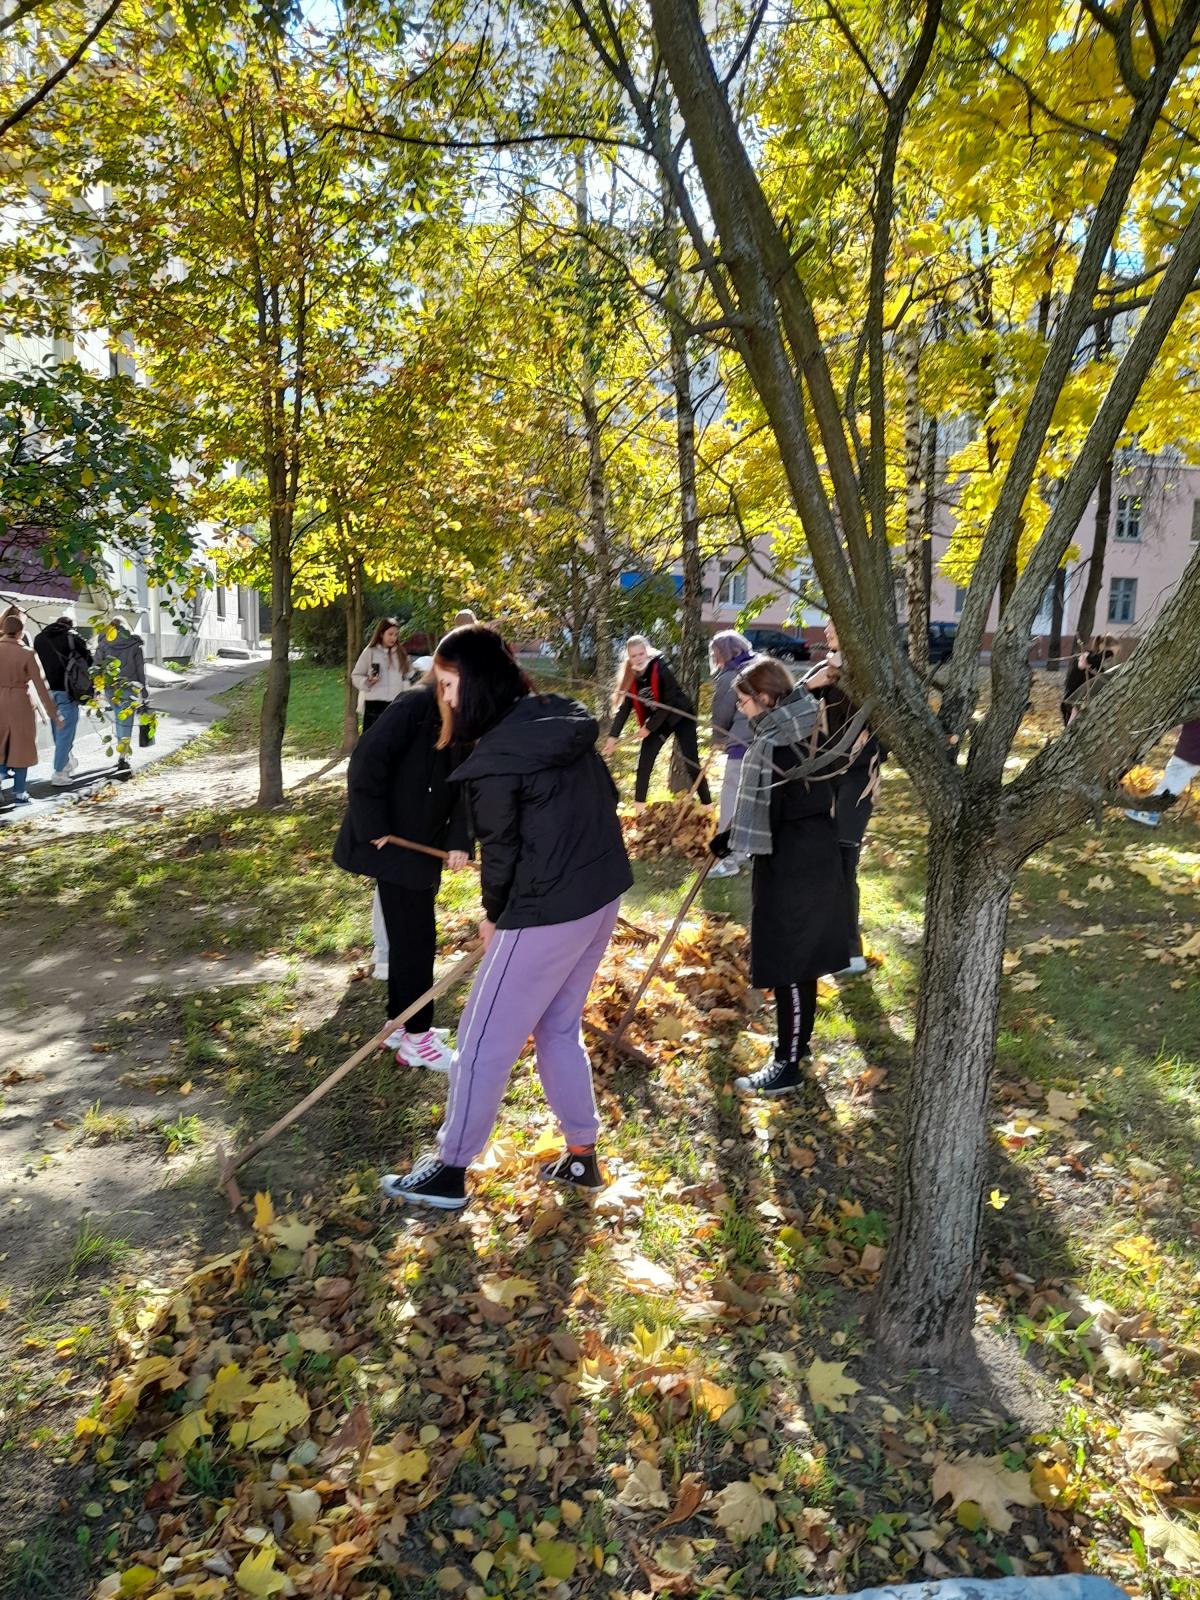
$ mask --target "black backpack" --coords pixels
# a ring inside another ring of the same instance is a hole
[[[65,690],[70,700],[76,703],[86,703],[94,699],[94,686],[91,670],[84,655],[78,647],[76,637],[72,634],[67,637],[67,653],[64,665],[64,680]]]

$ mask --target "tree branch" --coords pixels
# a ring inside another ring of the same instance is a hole
[[[118,11],[124,0],[110,0],[97,21],[62,65],[43,84],[0,123],[0,139],[32,113],[72,71]]]

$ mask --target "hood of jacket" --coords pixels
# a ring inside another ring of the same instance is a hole
[[[600,731],[596,719],[578,702],[557,694],[530,694],[521,698],[494,728],[480,738],[472,752],[452,773],[451,782],[511,774],[527,774],[535,770],[569,766],[595,745]]]

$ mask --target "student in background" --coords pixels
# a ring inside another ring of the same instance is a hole
[[[612,700],[613,718],[604,748],[605,757],[612,754],[631,711],[636,717],[640,745],[635,782],[635,805],[645,804],[657,756],[670,739],[675,738],[685,767],[694,784],[699,780],[696,793],[702,805],[711,805],[711,795],[699,763],[696,708],[662,656],[643,636],[631,636],[627,641]]]
[[[80,707],[88,696],[80,693],[72,694],[72,684],[78,686],[80,678],[89,680],[94,657],[74,627],[73,617],[64,613],[40,631],[34,640],[34,647],[62,721],[54,736],[54,771],[50,782],[55,787],[69,787],[78,764],[72,753],[78,725]]]
[[[399,637],[399,625],[394,619],[384,618],[377,625],[368,644],[359,657],[351,673],[351,682],[359,692],[359,711],[362,718],[362,732],[366,732],[398,695],[418,682],[420,675],[412,665]]]
[[[714,635],[709,645],[710,663],[715,676],[711,713],[712,746],[724,753],[725,763],[719,802],[718,828],[724,830],[731,824],[743,760],[751,736],[750,722],[738,708],[735,682],[740,673],[754,658],[753,648],[745,635],[727,629]],[[735,853],[713,865],[710,875],[716,877],[735,876],[743,863]]]
[[[35,711],[29,692],[32,685],[56,730],[61,727],[63,719],[51,695],[33,649],[23,643],[24,625],[20,612],[10,609],[0,622],[0,776],[13,778],[13,788],[9,797],[14,804],[23,805],[32,803],[27,788],[28,768],[37,764]]]
[[[117,772],[129,773],[131,769],[132,738],[137,712],[147,706],[148,690],[142,638],[131,632],[124,617],[119,617],[107,628],[102,628],[93,666],[104,678],[104,693],[113,718],[118,751]]]

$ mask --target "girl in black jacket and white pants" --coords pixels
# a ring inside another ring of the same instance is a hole
[[[479,929],[486,950],[461,1019],[450,1075],[450,1094],[436,1153],[421,1158],[407,1175],[383,1177],[382,1190],[394,1198],[450,1211],[466,1205],[465,1172],[491,1136],[513,1065],[532,1033],[542,1085],[562,1128],[566,1150],[543,1168],[543,1175],[588,1190],[603,1186],[594,1151],[599,1126],[589,1061],[582,1038],[582,1014],[592,980],[612,934],[622,894],[633,882],[616,813],[616,789],[595,747],[599,727],[583,706],[562,696],[536,696],[503,641],[489,628],[469,626],[453,630],[438,646],[434,666],[444,721],[443,740],[478,741],[452,776],[467,792],[472,831],[481,846],[481,888],[485,915]]]
[[[351,757],[348,773],[348,808],[333,851],[334,862],[345,870],[375,879],[389,941],[388,1018],[397,1016],[433,984],[436,943],[435,903],[443,864],[437,859],[382,841],[392,835],[448,851],[451,868],[466,865],[469,840],[461,794],[448,782],[458,753],[438,745],[443,725],[434,688],[430,684],[401,694],[366,728]],[[400,1062],[446,1072],[452,1054],[440,1032],[432,1027],[433,1005],[427,1004],[386,1041]]]

